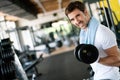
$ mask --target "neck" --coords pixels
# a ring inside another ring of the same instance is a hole
[[[89,16],[87,26],[87,28],[89,24],[92,17]]]
[[[88,26],[91,19],[91,17],[89,15],[87,22],[86,29],[85,27],[84,31],[87,31]]]

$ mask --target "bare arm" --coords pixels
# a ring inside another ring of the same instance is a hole
[[[118,66],[119,68],[120,64],[120,52],[117,46],[113,46],[115,47],[112,47],[108,49],[105,50],[105,51],[108,56],[103,58],[100,58],[99,63],[104,64],[102,65],[114,66]]]

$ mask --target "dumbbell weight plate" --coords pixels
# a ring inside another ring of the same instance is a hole
[[[74,50],[74,54],[77,59],[77,60],[82,61],[81,58],[80,59],[78,55],[80,54],[78,54],[82,46],[86,44],[81,44],[77,46],[76,47]]]
[[[98,52],[97,48],[93,45],[89,44],[84,45],[82,46],[78,56],[80,57],[78,58],[82,58],[81,59],[84,63],[88,64],[92,63],[96,61],[98,57]]]

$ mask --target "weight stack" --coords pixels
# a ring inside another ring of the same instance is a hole
[[[0,43],[0,79],[3,80],[11,80],[16,79],[15,67],[14,62],[14,54],[11,46],[11,42],[10,42],[9,38],[5,38],[7,39],[2,39]]]
[[[18,59],[16,62],[15,52],[12,46],[12,43],[9,38],[5,38],[7,39],[2,39],[0,43],[0,80],[28,80],[26,79],[21,78],[23,79],[18,79],[21,77],[18,75],[18,71],[20,71],[16,69],[19,69],[16,67],[21,67],[19,68],[23,67],[19,65],[20,66],[15,66],[18,65]],[[22,76],[22,73],[21,74]]]

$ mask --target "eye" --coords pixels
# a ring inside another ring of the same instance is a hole
[[[77,14],[76,17],[79,17],[80,15],[81,14]]]
[[[74,19],[70,19],[71,22],[75,20]]]

